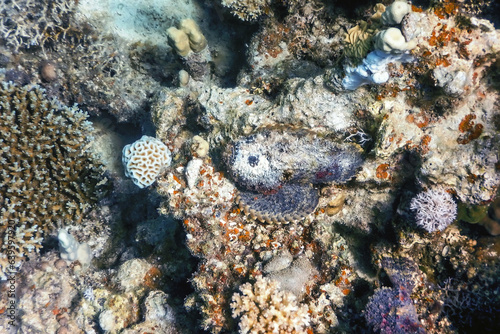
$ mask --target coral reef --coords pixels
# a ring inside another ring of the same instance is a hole
[[[43,90],[38,87],[19,87],[4,83],[0,89],[0,119],[3,167],[0,178],[1,189],[0,200],[2,207],[0,236],[3,241],[1,257],[1,276],[5,277],[9,262],[12,270],[19,267],[23,258],[37,252],[45,235],[64,224],[81,221],[83,214],[96,200],[102,185],[101,166],[94,153],[88,148],[93,130],[86,113],[74,108],[68,108],[55,101],[48,100]]]
[[[27,42],[26,35],[4,35],[0,44],[0,80],[14,82],[19,93],[3,95],[3,105],[19,104],[22,91],[32,92],[33,83],[45,88],[47,96],[89,112],[95,129],[92,138],[84,125],[78,135],[81,152],[98,151],[113,190],[88,210],[84,208],[54,224],[23,215],[32,208],[12,206],[1,212],[20,221],[18,227],[1,236],[23,241],[27,261],[8,270],[8,280],[1,283],[0,331],[40,332],[181,333],[294,332],[299,333],[497,333],[499,320],[499,209],[500,168],[499,59],[498,5],[494,1],[368,2],[332,2],[321,0],[237,1],[153,0],[149,1],[79,0],[62,13],[62,32],[53,27],[44,32],[49,38],[29,48],[11,41]],[[149,175],[150,185],[142,189],[125,177],[120,154],[122,147],[146,134],[169,152],[169,166],[162,164]],[[23,147],[17,150],[30,153],[9,170],[19,174],[0,184],[36,191],[46,186],[21,173],[32,171],[21,164],[34,154]],[[41,1],[37,6],[12,8],[2,13],[26,12],[28,25],[41,17],[30,10],[61,1]],[[5,119],[4,139],[19,129],[25,117]],[[73,180],[86,196],[92,197],[85,183],[98,180],[75,172]],[[56,143],[49,151],[58,155],[48,163],[52,169],[67,153]],[[58,139],[74,132],[69,120],[57,132]],[[78,258],[79,245],[86,245],[94,258]],[[67,108],[58,105],[52,119],[63,119]],[[66,202],[55,205],[61,215],[67,212]],[[6,148],[5,139],[0,152],[14,154]],[[79,205],[79,193],[69,199]],[[84,163],[93,171],[91,157]],[[46,8],[48,23],[55,21]],[[32,140],[25,147],[38,148]],[[52,181],[61,177],[50,171]],[[43,244],[43,253],[33,250]],[[9,253],[2,251],[6,265]]]

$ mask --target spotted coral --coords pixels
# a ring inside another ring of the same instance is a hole
[[[310,321],[307,305],[298,303],[295,296],[289,292],[280,291],[279,283],[273,280],[266,278],[258,277],[254,284],[246,283],[240,286],[240,290],[241,294],[235,293],[232,298],[231,307],[233,311],[232,315],[235,318],[239,317],[239,323],[240,333],[304,333]]]
[[[4,83],[0,88],[0,156],[2,163],[2,169],[0,173],[0,202],[2,208],[0,214],[0,236],[3,242],[0,260],[0,276],[4,276],[9,261],[11,270],[19,266],[23,258],[30,253],[39,249],[44,235],[67,222],[76,222],[80,220],[84,211],[96,201],[101,181],[101,165],[88,147],[91,140],[92,127],[85,112],[61,105],[55,100],[50,101],[39,86],[27,87],[20,87]]]

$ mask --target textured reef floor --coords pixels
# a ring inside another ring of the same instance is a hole
[[[318,0],[98,0],[0,0],[0,333],[306,333],[497,333],[500,321],[500,4],[491,0],[368,1],[354,2]]]

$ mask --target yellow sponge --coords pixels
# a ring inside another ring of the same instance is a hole
[[[171,27],[167,29],[167,35],[169,40],[169,44],[175,49],[176,53],[182,56],[187,56],[191,50],[189,38],[187,34],[182,30],[180,30],[175,27]]]
[[[199,52],[203,50],[207,46],[207,42],[199,27],[194,20],[190,19],[185,19],[180,22],[179,27],[181,30],[185,32],[189,39],[189,43],[191,48],[194,52]]]

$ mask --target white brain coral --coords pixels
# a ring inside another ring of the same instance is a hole
[[[125,146],[123,149],[122,159],[125,170],[125,175],[131,178],[135,184],[141,188],[149,186],[156,180],[162,168],[170,166],[171,160],[171,153],[166,145],[156,138],[144,135],[140,139],[133,143]]]
[[[254,284],[246,283],[240,286],[241,294],[235,293],[232,298],[231,308],[234,310],[232,314],[234,318],[239,317],[239,333],[305,333],[306,329],[310,322],[309,310],[306,304],[297,303],[296,296],[289,292],[279,290],[279,283],[268,278],[258,277]]]

